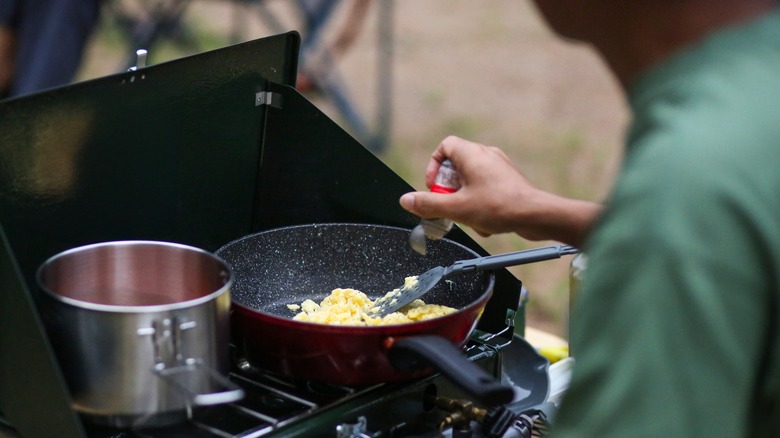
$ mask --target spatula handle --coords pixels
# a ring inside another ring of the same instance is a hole
[[[483,257],[455,262],[449,271],[447,275],[472,271],[478,271],[491,270],[558,258],[564,255],[575,254],[579,251],[572,246],[564,245],[555,245],[551,246],[543,247],[528,250]]]

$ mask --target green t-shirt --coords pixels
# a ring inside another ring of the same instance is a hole
[[[587,243],[588,267],[571,320],[570,335],[576,361],[572,383],[553,423],[553,437],[780,437],[780,10],[753,21],[717,32],[646,73],[630,88],[629,98],[634,117],[628,138],[624,163],[605,212]]]

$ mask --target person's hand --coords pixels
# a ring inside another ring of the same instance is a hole
[[[426,170],[425,178],[428,188],[432,185],[441,162],[448,157],[460,175],[462,188],[451,194],[441,194],[429,192],[412,192],[403,195],[400,200],[402,207],[411,212],[425,218],[447,218],[471,227],[483,237],[499,233],[514,232],[529,240],[556,240],[575,245],[581,244],[590,225],[602,208],[597,204],[560,197],[538,188],[524,177],[500,149],[468,141],[451,135],[443,140],[435,150]]]
[[[524,178],[500,149],[468,141],[451,135],[443,140],[433,153],[426,170],[425,179],[427,187],[432,186],[441,162],[449,157],[461,178],[461,188],[455,193],[445,195],[427,192],[416,192],[404,195],[401,199],[402,206],[411,212],[426,218],[441,217],[448,218],[472,227],[480,234],[484,236],[497,233],[510,232],[514,230],[513,222],[516,217],[522,214],[517,205],[537,189]]]

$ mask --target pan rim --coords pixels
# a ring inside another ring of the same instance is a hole
[[[241,309],[245,312],[259,315],[273,322],[299,327],[315,327],[320,331],[325,331],[337,333],[353,333],[357,330],[367,333],[380,333],[389,329],[396,335],[400,332],[419,332],[420,327],[428,326],[433,320],[440,325],[444,320],[453,318],[463,313],[472,312],[480,308],[476,321],[480,319],[485,307],[492,296],[495,285],[495,274],[491,271],[484,271],[487,278],[483,293],[466,306],[462,307],[451,313],[434,319],[398,324],[373,326],[334,325],[295,320],[290,317],[283,317],[239,303],[235,299],[231,299],[231,305]],[[405,228],[397,226],[378,224],[346,222],[324,222],[318,223],[298,224],[268,229],[246,235],[227,243],[215,251],[216,255],[220,256],[222,252],[244,240],[256,236],[302,228],[339,227],[375,228],[380,226],[384,229],[400,231],[407,233],[411,232],[411,228]],[[480,256],[476,251],[454,240],[443,238],[442,240],[454,245],[476,256]]]

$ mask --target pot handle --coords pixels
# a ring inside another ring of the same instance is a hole
[[[172,367],[165,367],[163,363],[158,364],[153,368],[153,372],[171,386],[186,397],[193,405],[200,406],[206,406],[222,404],[238,401],[244,397],[244,391],[234,383],[216,371],[204,364],[201,360],[193,359],[187,359],[183,364]],[[182,375],[186,376],[193,373],[203,373],[223,387],[225,391],[201,394],[191,391],[181,380]]]
[[[489,406],[495,406],[510,403],[514,397],[514,390],[512,386],[503,384],[474,363],[465,358],[461,350],[455,347],[451,342],[440,336],[432,335],[426,335],[403,338],[394,340],[388,353],[391,364],[400,371],[409,371],[429,365],[436,368],[464,390],[481,402]]]

